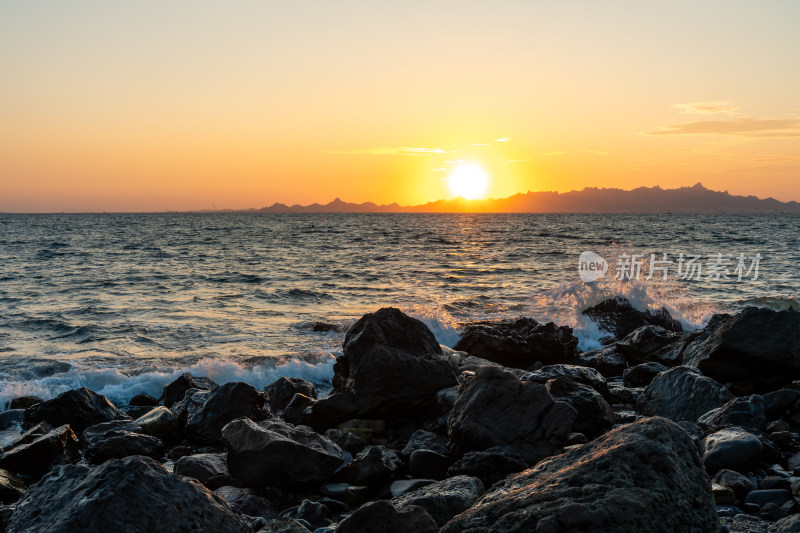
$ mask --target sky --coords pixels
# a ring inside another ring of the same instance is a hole
[[[464,163],[481,167],[489,177],[487,196],[502,197],[525,191],[567,191],[589,187],[686,186],[701,182],[710,189],[800,201],[800,30],[800,2],[792,0],[564,1],[261,1],[212,2],[201,0],[110,2],[24,0],[0,2],[0,212],[146,211],[257,208],[277,202],[306,204],[334,200],[412,205],[455,196],[448,184],[450,173]]]

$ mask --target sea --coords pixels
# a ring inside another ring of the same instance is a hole
[[[689,330],[702,327],[714,313],[733,312],[751,305],[780,309],[799,308],[800,215],[374,214],[171,213],[167,214],[0,214],[0,411],[15,397],[31,394],[48,399],[68,389],[87,386],[121,405],[141,392],[158,397],[163,386],[185,371],[220,382],[243,381],[260,388],[283,375],[311,379],[322,391],[328,388],[347,328],[366,313],[391,305],[425,322],[441,344],[453,347],[469,322],[527,316],[573,327],[582,351],[597,348],[606,333],[580,313],[588,307],[615,296],[625,297],[639,310],[665,308]],[[585,251],[606,264],[594,260],[596,280],[584,281],[579,263]]]

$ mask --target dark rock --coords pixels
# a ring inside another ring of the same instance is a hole
[[[720,485],[733,491],[735,497],[739,500],[744,500],[745,497],[750,491],[754,490],[754,486],[748,477],[735,471],[727,469],[722,469],[717,472],[712,479],[712,483]]]
[[[754,463],[760,459],[763,451],[763,445],[757,437],[741,428],[732,427],[720,430],[707,436],[700,444],[700,450],[705,467],[710,474],[722,469],[728,469],[743,472]]]
[[[704,374],[721,382],[743,382],[754,387],[756,392],[774,390],[800,377],[800,313],[793,311],[779,311],[750,307],[736,315],[718,320],[706,328],[706,333],[684,348],[684,363],[699,368]]]
[[[669,370],[669,367],[657,362],[650,362],[637,365],[625,370],[623,374],[623,380],[625,385],[629,387],[645,387],[649,385],[658,374]]]
[[[376,312],[365,315],[348,330],[343,346],[344,355],[338,358],[334,368],[334,385],[337,389],[352,393],[360,415],[380,416],[397,414],[406,417],[418,411],[434,407],[436,391],[456,384],[456,378],[436,339],[424,323],[408,316],[393,308],[385,308]]]
[[[793,389],[780,389],[776,391],[769,392],[763,395],[764,400],[765,414],[768,421],[773,421],[780,418],[796,405],[800,398],[800,391]]]
[[[525,369],[537,362],[544,364],[575,363],[577,359],[577,340],[571,328],[564,326],[557,326],[553,323],[541,324],[531,318],[521,318],[514,320],[472,324],[467,326],[461,338],[453,349],[510,367]]]
[[[22,494],[27,488],[27,484],[21,479],[12,473],[5,470],[0,469],[0,503],[7,504],[17,501]]]
[[[391,502],[400,512],[410,506],[419,506],[425,509],[437,523],[440,527],[456,515],[470,508],[484,492],[484,485],[478,478],[461,475],[431,484],[414,490],[393,498]]]
[[[768,533],[795,533],[800,532],[800,514],[795,514],[782,519],[769,526]]]
[[[315,531],[321,528],[330,525],[332,522],[337,521],[340,515],[349,511],[349,507],[340,502],[326,498],[314,501],[306,499],[302,501],[300,505],[281,512],[280,516],[291,518],[308,523]]]
[[[27,443],[17,445],[4,453],[0,459],[0,467],[22,477],[37,479],[49,471],[52,465],[77,462],[80,458],[78,450],[78,439],[69,425],[63,425],[44,434]]]
[[[24,420],[24,409],[11,409],[13,410],[0,411],[0,430],[4,430],[16,426],[21,426]]]
[[[447,477],[448,468],[454,463],[451,457],[429,450],[420,449],[414,451],[409,457],[409,470],[413,476],[420,478],[424,478],[440,480]]]
[[[233,382],[218,387],[210,391],[195,394],[195,399],[202,394],[205,398],[200,409],[188,409],[185,430],[186,438],[193,442],[209,444],[221,444],[221,430],[227,423],[238,418],[246,417],[256,421],[269,416],[269,410],[265,410],[266,396],[249,385],[241,382]]]
[[[9,533],[44,531],[51,533],[67,533],[77,531],[84,533],[104,533],[112,531],[163,533],[181,531],[245,533],[252,531],[249,523],[232,512],[220,498],[200,485],[171,474],[155,461],[144,457],[131,457],[109,461],[96,467],[64,466],[45,477],[24,494],[11,518],[8,529]]]
[[[139,394],[134,396],[129,400],[128,405],[133,406],[150,407],[154,407],[158,404],[158,400],[146,394]]]
[[[617,297],[602,302],[583,311],[582,314],[591,318],[603,329],[612,333],[619,339],[623,339],[638,328],[648,325],[660,326],[669,331],[682,332],[682,327],[679,322],[672,318],[669,312],[664,308],[658,311],[653,312],[649,310],[643,311],[636,310],[626,298]]]
[[[577,417],[572,424],[572,431],[583,433],[590,438],[598,436],[611,429],[615,422],[615,415],[611,407],[596,390],[588,386],[565,377],[559,377],[549,380],[546,384],[547,389],[554,399],[566,402],[577,411]]]
[[[330,440],[315,433],[305,426],[293,426],[279,419],[269,419],[256,423],[246,418],[240,418],[223,427],[222,436],[228,449],[228,467],[233,476],[240,479],[247,486],[255,488],[266,486],[274,486],[292,488],[327,480],[344,462],[343,451]]]
[[[787,514],[781,507],[774,503],[768,502],[760,509],[759,516],[769,521],[776,521],[786,517]]]
[[[649,362],[659,363],[669,367],[680,365],[682,361],[682,356],[680,350],[673,347],[681,337],[680,334],[655,325],[647,325],[638,328],[626,336],[616,344],[617,350],[626,357],[629,362],[636,365]]]
[[[447,471],[449,476],[465,475],[477,477],[482,481],[485,487],[490,487],[507,476],[527,469],[528,465],[518,454],[502,448],[492,448],[487,450],[468,452]]]
[[[567,440],[566,445],[567,446],[580,445],[585,444],[590,440],[582,433],[571,433]]]
[[[222,486],[213,491],[237,512],[244,515],[256,517],[263,517],[269,519],[275,518],[276,512],[273,504],[267,499],[256,494],[252,489],[230,486]]]
[[[175,438],[178,434],[180,430],[180,422],[176,416],[166,406],[158,406],[142,416],[136,419],[135,423],[141,427],[143,433],[162,439],[167,440]]]
[[[433,451],[440,454],[448,454],[447,439],[433,432],[422,430],[416,430],[411,436],[404,448],[400,452],[402,456],[409,457],[414,451],[422,449]]]
[[[598,371],[602,376],[609,377],[620,376],[629,366],[628,362],[624,355],[618,351],[616,345],[605,346],[605,347],[580,354],[578,359],[581,366],[593,368]]]
[[[707,413],[698,419],[697,422],[701,427],[705,427],[714,430],[720,429],[725,427],[736,426],[760,430],[764,430],[766,426],[766,421],[764,405],[764,401],[762,397],[757,395],[747,397],[735,398],[721,407],[712,410]]]
[[[779,476],[768,476],[759,480],[758,486],[759,490],[767,490],[776,489],[791,490],[791,481],[787,478]]]
[[[158,438],[143,434],[140,426],[130,421],[113,421],[96,425],[86,429],[82,434],[88,445],[86,456],[92,462],[99,463],[112,459],[119,459],[134,455],[146,456],[156,458],[163,454],[163,442]]]
[[[357,435],[348,431],[343,431],[339,429],[328,429],[324,435],[344,450],[355,456],[364,449],[368,445],[366,441]]]
[[[390,493],[393,497],[398,496],[425,486],[435,483],[437,480],[429,479],[409,479],[407,480],[399,480],[392,483],[390,487]]]
[[[335,530],[336,533],[437,533],[439,529],[433,518],[422,508],[418,506],[410,506],[400,512],[392,504],[384,500],[366,503],[345,519],[339,523]]]
[[[104,396],[100,395],[85,387],[79,389],[67,391],[53,399],[33,405],[25,410],[25,419],[24,424],[27,429],[40,421],[45,421],[54,426],[70,425],[73,431],[80,432],[90,426],[120,418],[125,418],[124,414],[120,411]]]
[[[82,433],[82,437],[88,444],[105,437],[110,433],[117,432],[142,433],[142,428],[133,421],[127,420],[115,420],[98,424],[85,429]]]
[[[476,504],[450,521],[441,529],[441,533],[513,532],[532,531],[543,533],[601,531],[605,533],[626,533],[636,531],[690,532],[718,531],[718,522],[709,482],[693,442],[677,425],[663,418],[649,418],[616,429],[589,443],[564,454],[546,459],[533,468],[509,477],[493,486]]]
[[[43,435],[48,433],[54,429],[48,422],[41,422],[33,426],[4,448],[0,450],[0,452],[7,451],[19,446],[30,443]]]
[[[181,457],[174,463],[174,473],[196,479],[209,488],[213,490],[228,483],[230,476],[227,465],[227,456],[223,453],[203,453]],[[209,480],[217,480],[210,484],[214,486],[209,486]]]
[[[301,394],[310,398],[317,399],[317,394],[316,389],[312,383],[306,380],[299,378],[280,377],[264,388],[264,389],[270,409],[273,413],[279,413],[283,411],[295,394]]]
[[[267,523],[264,528],[259,530],[258,533],[311,533],[311,530],[307,528],[299,521],[293,518],[286,517],[284,518],[277,518]]]
[[[609,391],[606,398],[611,405],[623,405],[628,408],[633,409],[643,389],[639,388],[629,388],[618,382],[612,382],[608,384]]]
[[[697,369],[685,366],[679,366],[659,374],[644,391],[637,402],[637,411],[646,415],[662,416],[677,421],[687,420],[693,422],[712,409],[720,407],[734,398],[727,389],[712,379],[702,375]]]
[[[302,425],[308,417],[307,411],[317,402],[314,398],[298,393],[293,396],[280,414],[281,417],[288,422],[297,425]]]
[[[555,401],[544,385],[532,382],[523,382],[507,372],[495,367],[483,367],[467,380],[460,392],[448,421],[448,434],[455,453],[459,455],[472,450],[483,450],[497,446],[508,446],[527,461],[534,463],[545,457],[559,453],[570,432],[572,424],[577,416],[575,409],[565,402]]]
[[[170,408],[177,402],[181,401],[187,391],[191,389],[208,390],[214,390],[218,385],[206,377],[195,377],[190,373],[184,373],[165,387],[159,400],[160,404]]]
[[[401,466],[402,462],[395,451],[379,446],[369,446],[360,452],[351,463],[346,466],[341,473],[341,479],[353,485],[371,486],[389,482]]]
[[[537,370],[523,375],[522,380],[546,384],[549,380],[561,377],[568,378],[576,382],[592,388],[605,397],[608,393],[608,388],[606,380],[601,373],[594,369],[580,366],[560,364],[544,366]]]
[[[26,409],[36,404],[45,401],[41,398],[36,396],[21,396],[13,399],[9,405],[9,409]]]
[[[736,500],[734,492],[730,489],[717,484],[712,484],[712,494],[716,505],[730,505],[734,504]]]
[[[745,498],[745,504],[751,503],[759,505],[761,507],[768,503],[774,503],[779,506],[788,501],[791,500],[791,494],[788,490],[777,489],[773,490],[756,490],[749,492]]]
[[[0,505],[0,531],[7,532],[8,523],[13,513],[17,508],[13,505]]]
[[[350,392],[332,391],[329,395],[314,402],[304,410],[302,425],[306,425],[314,429],[319,432],[335,427],[343,421],[354,418],[359,415],[359,408],[356,404],[354,395]],[[291,402],[287,407],[291,408]]]

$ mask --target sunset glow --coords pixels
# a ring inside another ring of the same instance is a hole
[[[471,200],[484,198],[489,185],[489,177],[485,170],[475,163],[462,163],[455,167],[449,174],[448,183],[449,188],[453,195],[459,196]]]

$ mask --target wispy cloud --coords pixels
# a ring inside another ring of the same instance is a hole
[[[440,148],[406,147],[376,147],[372,148],[349,150],[327,150],[323,153],[334,154],[369,155],[396,155],[419,156],[433,154],[443,154],[447,152]]]
[[[437,172],[446,171],[449,169],[445,168],[434,168],[436,169],[432,169],[432,171]]]
[[[704,102],[699,102],[675,104],[672,107],[679,110],[683,114],[694,114],[705,115],[723,113],[732,115],[741,108],[734,106],[733,102],[729,101],[706,101]]]
[[[508,142],[512,140],[509,138],[499,138],[494,141],[496,142]]]
[[[566,155],[567,153],[568,152],[558,151],[554,151],[552,152],[540,152],[539,155],[544,156],[557,156]]]
[[[668,126],[655,131],[647,132],[646,135],[715,135],[749,137],[800,137],[800,120],[766,119],[756,119],[744,118],[735,120],[721,121],[697,121]]]

